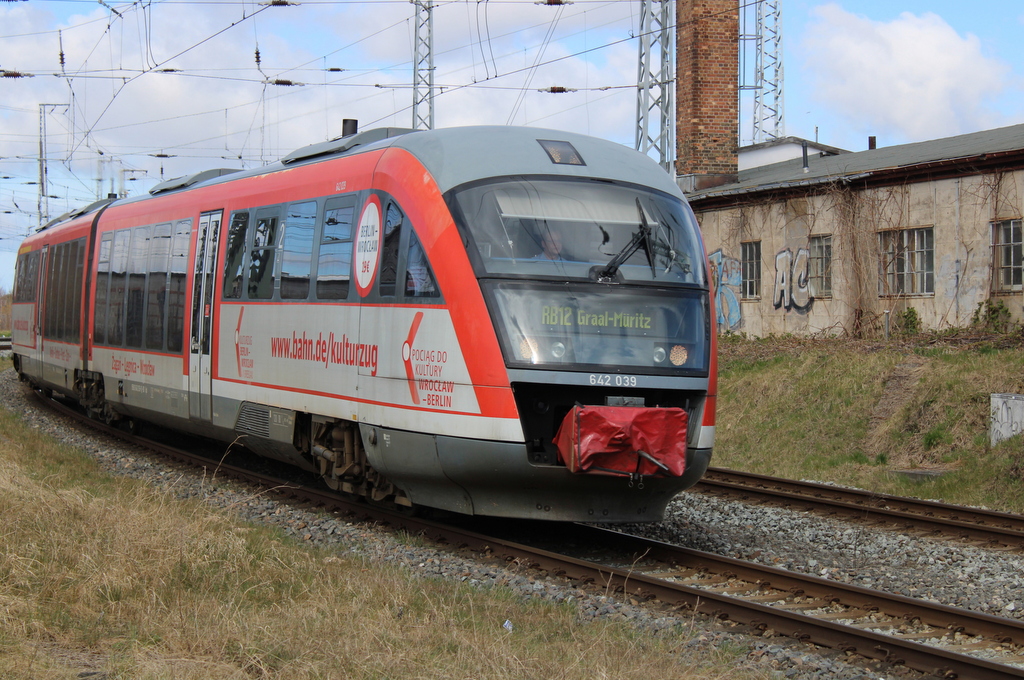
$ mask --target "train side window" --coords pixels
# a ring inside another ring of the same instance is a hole
[[[233,214],[228,232],[222,295],[223,299],[241,299],[243,285],[243,262],[245,251],[245,245],[249,221],[249,211],[240,211]]]
[[[405,281],[405,297],[424,297],[435,298],[440,296],[436,280],[421,244],[415,233],[411,231],[407,255]]]
[[[63,270],[66,244],[61,243],[52,247],[46,274],[46,286],[44,296],[44,306],[45,314],[42,332],[44,337],[51,340],[62,340],[62,330],[60,326],[63,317],[61,307],[64,302],[62,295],[61,274]]]
[[[60,258],[53,264],[57,264],[54,280],[58,289],[56,293],[55,330],[55,335],[58,340],[68,341],[68,318],[70,310],[71,284],[70,278],[72,271],[71,250],[72,244],[69,242],[58,245]]]
[[[248,299],[271,299],[274,294],[274,265],[279,217],[277,208],[258,210],[255,221],[248,280]]]
[[[97,267],[93,339],[94,343],[102,345],[106,344],[107,312],[109,294],[110,272],[110,259],[113,248],[114,234],[108,233],[103,236],[100,244]]]
[[[35,301],[38,282],[39,250],[19,255],[17,262],[17,276],[14,297],[14,302],[23,303]]]
[[[352,224],[355,206],[354,197],[331,198],[326,202],[324,220],[317,261],[316,294],[318,299],[325,300],[347,299],[349,291],[352,249]]]
[[[81,279],[83,263],[83,238],[54,246],[47,277],[46,300],[46,316],[43,334],[48,339],[67,342],[79,342],[79,319],[81,308]]]
[[[171,248],[172,226],[169,222],[152,227],[147,265],[149,279],[146,291],[145,326],[145,348],[153,350],[162,350],[164,346],[164,334],[169,271],[168,264]]]
[[[290,205],[286,213],[282,239],[281,294],[281,299],[307,299],[309,294],[312,253],[317,210],[316,201],[309,201]]]
[[[125,311],[125,301],[127,290],[127,276],[129,252],[131,237],[131,229],[123,229],[115,233],[110,265],[110,290],[108,304],[107,329],[107,344],[115,346],[122,346],[124,339]]]
[[[66,309],[67,319],[66,332],[68,341],[79,343],[81,339],[81,332],[82,290],[84,274],[85,244],[85,238],[70,242],[69,247],[70,254],[68,271],[71,279],[68,286],[69,303]]]
[[[150,246],[150,226],[134,227],[129,258],[126,315],[125,345],[129,347],[142,348],[143,334],[145,295],[148,264],[148,253]]]
[[[384,222],[384,240],[382,249],[379,291],[381,296],[395,296],[399,247],[403,222],[403,215],[395,203],[389,203]]]
[[[187,276],[192,222],[188,219],[175,222],[173,239],[171,243],[170,287],[167,299],[167,351],[180,353],[184,346],[184,321],[185,317]]]

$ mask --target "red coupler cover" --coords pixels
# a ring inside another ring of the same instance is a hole
[[[666,475],[681,476],[685,470],[687,414],[682,408],[591,406],[576,405],[564,418],[554,440],[558,448],[559,458],[572,472],[600,472],[614,474]]]

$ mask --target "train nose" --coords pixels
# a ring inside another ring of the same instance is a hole
[[[619,406],[586,406],[576,405],[565,416],[555,438],[560,461],[573,473],[596,473],[626,476],[682,476],[686,465],[688,416],[685,410],[678,408]]]

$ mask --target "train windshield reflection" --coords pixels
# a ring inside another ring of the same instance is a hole
[[[635,186],[592,180],[519,179],[494,182],[455,190],[453,196],[467,230],[471,233],[485,274],[507,274],[587,278],[595,265],[605,272],[613,262],[625,280],[665,283],[705,285],[696,223],[688,207],[677,198]]]

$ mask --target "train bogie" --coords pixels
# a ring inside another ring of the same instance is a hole
[[[603,521],[657,520],[671,496],[695,483],[709,463],[714,435],[715,343],[705,254],[693,216],[672,180],[641,154],[581,135],[521,128],[468,128],[418,132],[384,129],[298,150],[275,165],[251,172],[218,170],[161,184],[145,197],[102,203],[41,230],[21,247],[16,285],[14,342],[19,373],[43,389],[63,391],[106,420],[140,419],[246,446],[260,454],[321,474],[330,487],[374,499],[481,515]]]

